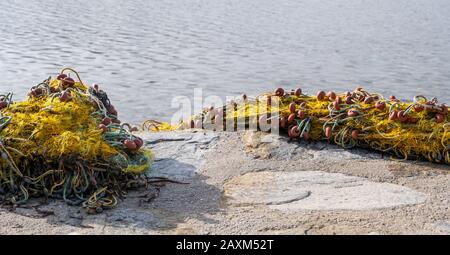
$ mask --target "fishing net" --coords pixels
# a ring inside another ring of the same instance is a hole
[[[127,189],[134,188],[144,184],[143,174],[151,165],[153,158],[152,151],[143,148],[143,140],[131,133],[137,129],[119,121],[117,112],[105,92],[96,85],[87,88],[74,70],[66,68],[55,78],[50,77],[38,85],[31,88],[26,100],[21,102],[12,102],[12,93],[0,95],[0,202],[17,205],[25,202],[31,197],[56,197],[64,199],[68,204],[84,206],[90,212],[98,212],[115,206],[120,198],[124,196]],[[70,78],[69,74],[75,74],[79,81]]]
[[[423,96],[417,96],[411,101],[399,100],[393,96],[385,99],[382,94],[370,93],[362,88],[358,88],[352,92],[340,93],[319,91],[316,96],[310,96],[303,94],[301,89],[286,92],[281,87],[275,91],[251,98],[244,95],[240,98],[232,101],[219,108],[211,107],[185,121],[173,126],[163,123],[148,121],[143,124],[142,129],[154,131],[193,128],[200,128],[232,131],[244,127],[252,126],[260,130],[262,126],[266,126],[272,122],[276,124],[275,129],[289,136],[292,140],[307,141],[315,141],[324,140],[348,148],[358,147],[372,149],[390,154],[400,159],[423,159],[438,163],[450,164],[450,119],[447,105],[439,103],[436,98],[429,100]]]

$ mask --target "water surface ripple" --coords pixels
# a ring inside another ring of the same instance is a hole
[[[21,0],[1,0],[0,5],[0,92],[14,91],[20,99],[24,96],[27,89],[67,65],[79,70],[85,82],[97,82],[104,86],[121,114],[121,119],[137,123],[149,118],[168,120],[175,109],[169,108],[173,95],[193,96],[193,88],[204,88],[204,94],[224,95],[238,95],[243,92],[255,94],[283,85],[290,89],[299,86],[311,94],[320,88],[344,91],[360,86],[388,95],[395,94],[406,99],[418,94],[440,97],[441,101],[450,102],[450,0],[326,0],[322,1],[308,0],[138,0],[134,1],[108,0],[39,1]]]

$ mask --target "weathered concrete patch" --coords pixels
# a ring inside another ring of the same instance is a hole
[[[247,151],[254,155],[256,158],[269,159],[271,158],[283,160],[289,160],[296,156],[302,159],[308,159],[313,158],[312,154],[305,152],[305,149],[300,147],[298,143],[288,143],[288,139],[277,135],[251,131],[245,131],[242,136],[242,140],[245,146]]]
[[[256,158],[286,160],[308,160],[323,161],[332,159],[335,160],[363,159],[371,158],[372,159],[377,159],[381,158],[381,154],[359,149],[347,150],[338,146],[330,144],[326,142],[308,143],[304,141],[290,141],[287,137],[261,132],[251,131],[247,131],[242,134],[242,139],[247,151],[254,155]]]
[[[154,176],[162,176],[181,179],[193,177],[204,162],[203,156],[207,149],[216,143],[219,135],[212,132],[156,132],[154,133],[145,133],[139,134],[145,142],[145,146],[153,150],[155,154],[155,161],[151,168],[149,175]]]
[[[239,205],[264,204],[273,209],[286,210],[370,210],[417,204],[425,201],[427,197],[424,194],[402,186],[388,183],[381,183],[373,182],[363,178],[334,173],[329,173],[317,171],[301,171],[297,172],[261,172],[249,173],[231,180],[224,185],[225,193],[231,205]]]

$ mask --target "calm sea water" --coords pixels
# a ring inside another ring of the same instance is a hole
[[[1,0],[0,5],[0,91],[15,91],[17,100],[23,97],[29,87],[58,72],[61,67],[69,66],[79,70],[85,82],[101,84],[109,94],[123,120],[138,123],[148,118],[168,120],[176,109],[169,108],[173,95],[193,96],[193,88],[202,87],[205,95],[238,95],[244,92],[255,95],[282,85],[287,88],[302,87],[306,92],[313,93],[318,89],[351,90],[359,86],[388,95],[393,94],[406,99],[418,94],[440,97],[441,101],[450,103],[450,0],[278,0],[137,0],[133,1],[109,0],[36,1],[24,0]]]

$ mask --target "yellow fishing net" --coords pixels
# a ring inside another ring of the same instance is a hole
[[[18,204],[25,202],[31,196],[61,197],[71,204],[82,204],[92,212],[115,206],[118,198],[122,197],[127,189],[135,186],[142,181],[142,174],[149,168],[154,156],[151,151],[143,148],[143,140],[131,133],[133,128],[127,123],[121,124],[117,117],[117,112],[105,93],[98,86],[88,87],[83,84],[76,72],[71,69],[63,69],[58,77],[48,79],[31,89],[27,99],[21,102],[12,102],[12,93],[0,95],[0,107],[1,111],[0,128],[0,202]],[[72,73],[77,76],[78,82],[68,76]]]
[[[292,140],[307,141],[325,140],[339,145],[345,148],[359,147],[372,149],[388,153],[402,159],[423,159],[438,163],[450,164],[450,118],[448,113],[449,109],[446,104],[438,103],[436,98],[429,100],[422,96],[417,96],[411,101],[399,100],[393,96],[386,100],[381,94],[370,93],[362,88],[358,88],[351,92],[341,93],[319,91],[315,96],[304,95],[300,89],[286,92],[281,87],[275,91],[252,98],[243,95],[240,99],[232,101],[220,108],[208,108],[178,125],[172,126],[167,123],[148,121],[143,124],[143,129],[154,131],[190,128],[203,128],[232,131],[239,128],[240,123],[247,128],[251,126],[258,128],[275,121],[277,130],[288,135]]]

